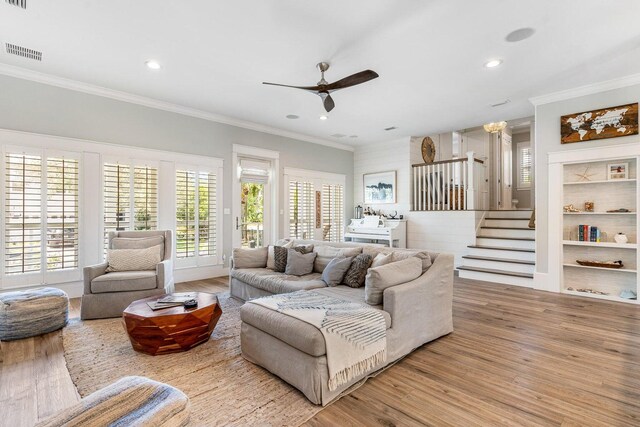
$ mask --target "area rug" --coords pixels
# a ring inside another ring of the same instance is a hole
[[[63,341],[65,357],[72,380],[83,397],[127,375],[140,375],[175,386],[189,396],[191,404],[191,426],[248,425],[298,426],[312,417],[323,408],[308,401],[303,394],[267,371],[244,360],[240,354],[240,312],[241,303],[229,297],[228,293],[218,294],[223,313],[209,341],[187,352],[158,356],[151,356],[135,352],[132,348],[120,318],[88,321],[73,320],[63,331]]]

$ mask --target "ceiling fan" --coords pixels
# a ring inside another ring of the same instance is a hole
[[[329,68],[329,63],[325,62],[320,62],[317,65],[321,73],[321,78],[317,85],[318,86],[296,86],[273,83],[263,82],[263,84],[301,89],[317,94],[321,97],[325,109],[328,113],[335,107],[335,103],[331,97],[330,93],[337,90],[346,88],[360,84],[379,77],[377,73],[371,70],[367,70],[359,72],[332,83],[328,83],[324,78],[324,74]]]

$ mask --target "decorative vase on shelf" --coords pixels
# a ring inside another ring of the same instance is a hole
[[[615,242],[620,244],[624,244],[628,242],[628,240],[627,236],[623,233],[617,233],[614,238]]]

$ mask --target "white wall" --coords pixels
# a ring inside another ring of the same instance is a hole
[[[573,150],[611,145],[639,143],[640,139],[638,135],[567,144],[560,144],[560,117],[564,115],[636,102],[640,102],[640,84],[621,88],[588,95],[541,104],[536,106],[535,138],[535,173],[536,181],[535,190],[536,222],[536,274],[543,278],[549,271],[549,263],[547,255],[549,248],[548,232],[549,224],[549,193],[555,189],[561,183],[548,181],[548,153],[555,152]],[[552,215],[553,219],[558,215]]]

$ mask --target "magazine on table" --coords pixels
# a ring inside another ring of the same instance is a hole
[[[194,293],[172,293],[161,298],[156,301],[157,303],[162,304],[168,304],[179,303],[181,304],[189,300],[197,298]]]

